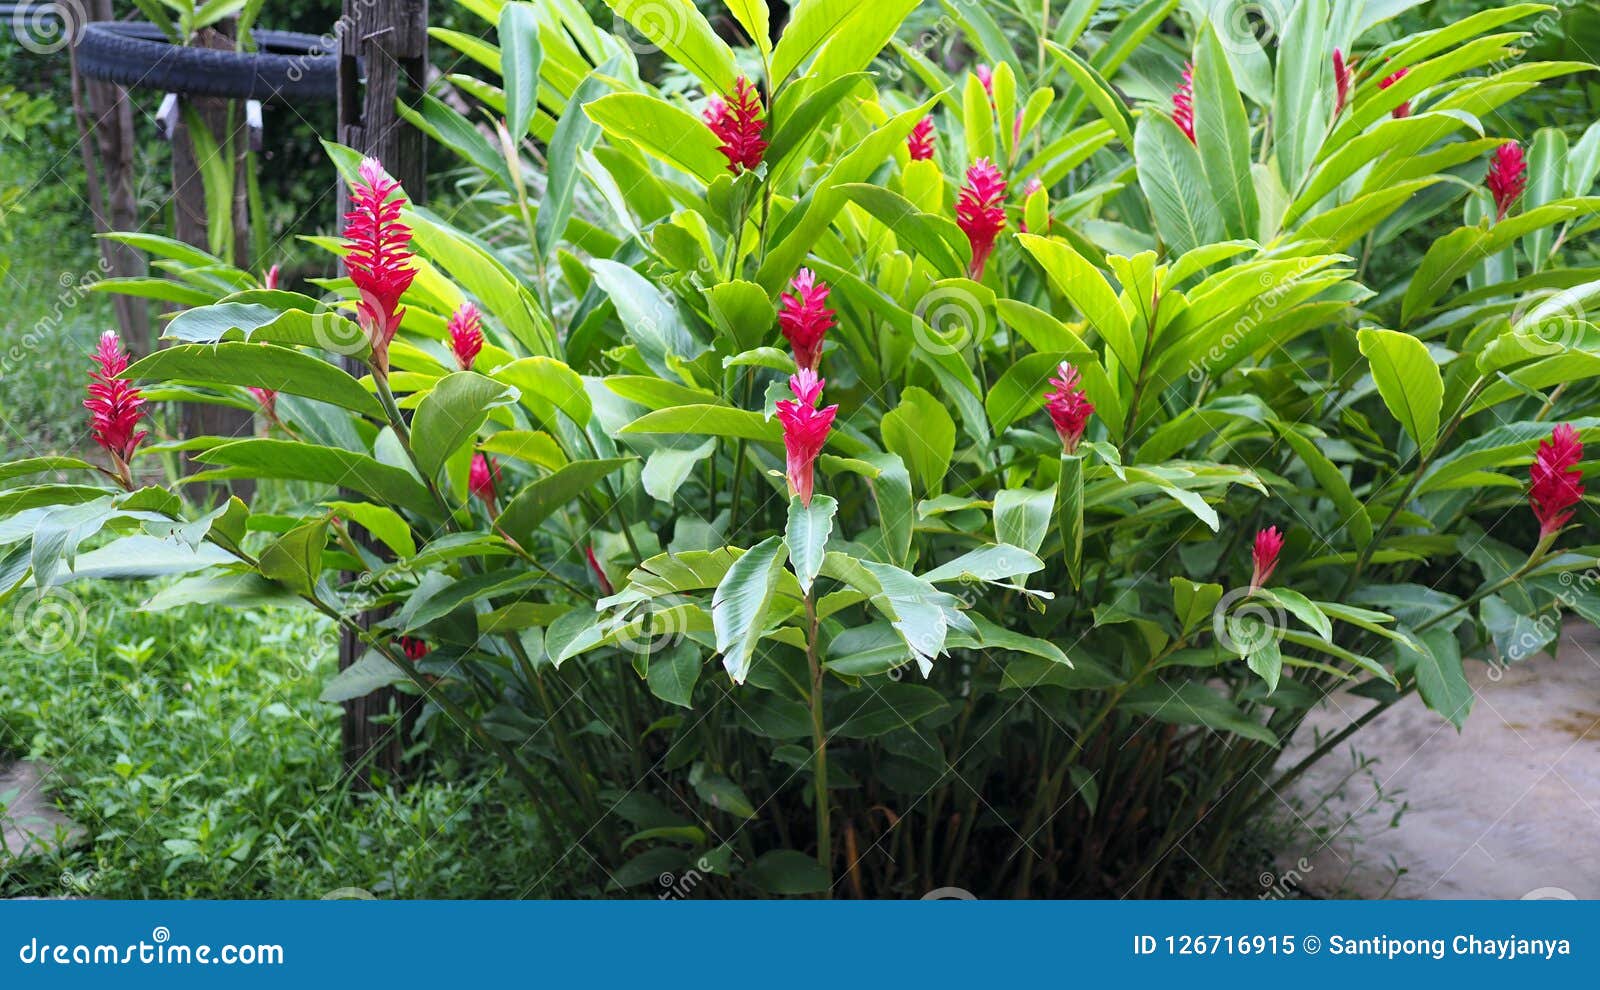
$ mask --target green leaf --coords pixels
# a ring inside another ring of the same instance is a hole
[[[313,608],[309,603],[277,584],[253,572],[224,572],[193,575],[182,578],[162,589],[140,607],[142,611],[159,611],[190,605],[213,605],[228,608],[259,609],[265,606],[284,608]]]
[[[1442,715],[1460,730],[1472,706],[1475,696],[1464,674],[1458,642],[1452,629],[1434,628],[1419,634],[1411,634],[1418,648],[1397,644],[1396,670],[1400,673],[1413,673],[1423,699],[1429,708]]]
[[[447,460],[474,437],[486,420],[491,409],[511,404],[516,400],[516,392],[497,381],[469,371],[458,371],[444,377],[424,397],[418,407],[412,424],[411,443],[419,468],[426,478],[436,478]]]
[[[837,33],[839,26],[859,8],[858,0],[806,0],[794,5],[792,16],[774,50],[771,62],[770,86],[775,89],[783,84],[791,73],[810,58]]]
[[[726,6],[751,40],[761,52],[771,54],[772,44],[770,34],[770,16],[765,0],[726,0]]]
[[[1134,340],[1126,313],[1103,273],[1064,241],[1030,234],[1019,234],[1017,240],[1040,264],[1053,285],[1084,317],[1100,336],[1123,369],[1132,377],[1139,365],[1140,351]]]
[[[323,401],[371,418],[382,418],[382,409],[374,397],[354,378],[336,365],[294,349],[261,342],[227,342],[211,344],[183,344],[160,349],[130,365],[124,376],[132,380],[156,380],[161,382],[257,387]]]
[[[513,141],[518,143],[527,135],[537,108],[540,68],[542,57],[537,16],[534,6],[521,0],[508,0],[500,10],[498,34],[502,59],[502,77],[507,109],[507,128]]]
[[[1246,659],[1249,669],[1262,678],[1269,694],[1276,691],[1279,683],[1283,661],[1278,639],[1274,637],[1266,637],[1257,642],[1252,642]]]
[[[783,537],[773,535],[746,552],[730,567],[717,587],[712,600],[712,613],[717,652],[723,656],[723,663],[735,683],[742,683],[748,674],[751,658],[763,632],[763,624],[784,563],[786,546]]]
[[[1424,344],[1409,334],[1376,328],[1362,328],[1358,333],[1359,350],[1368,359],[1378,391],[1388,409],[1402,425],[1424,454],[1431,450],[1437,438],[1443,395],[1443,381],[1438,367]]]
[[[1157,229],[1170,255],[1177,256],[1202,245],[1224,239],[1222,223],[1205,180],[1205,171],[1198,151],[1169,116],[1151,111],[1142,115],[1136,129],[1134,147],[1139,182],[1155,217]]]
[[[353,663],[327,680],[319,697],[320,701],[327,703],[340,703],[363,697],[383,687],[406,680],[406,675],[387,658],[375,650],[369,650]]]
[[[774,443],[782,443],[782,427],[776,420],[766,420],[760,413],[721,405],[689,405],[658,410],[647,414],[623,427],[620,433],[670,433],[677,434],[732,437]]]
[[[417,549],[410,527],[399,514],[384,506],[364,502],[330,501],[322,504],[334,513],[362,527],[401,558],[415,556]]]
[[[1288,588],[1270,588],[1259,591],[1276,601],[1325,640],[1332,641],[1332,627],[1329,619],[1318,606],[1299,592]]]
[[[535,220],[535,239],[538,250],[547,258],[563,238],[572,211],[574,193],[582,170],[574,165],[592,149],[601,130],[586,112],[587,105],[607,92],[611,86],[607,79],[615,74],[620,63],[620,56],[614,56],[601,66],[586,75],[572,94],[559,118],[548,148],[548,160],[574,164],[548,171],[548,183]]]
[[[648,664],[647,681],[651,693],[666,702],[690,709],[693,690],[700,675],[702,660],[699,647],[691,642],[680,642],[665,652],[651,657]]]
[[[1193,631],[1212,618],[1213,613],[1223,593],[1222,585],[1211,583],[1197,583],[1180,576],[1173,576],[1169,579],[1173,590],[1174,612],[1181,630],[1186,634]]]
[[[528,485],[509,502],[496,520],[496,526],[515,540],[525,545],[531,542],[536,530],[552,514],[575,500],[617,469],[630,462],[632,458],[608,458],[572,462],[553,473]]]
[[[901,458],[892,453],[868,453],[862,458],[878,470],[877,476],[866,479],[877,509],[882,555],[887,563],[903,566],[907,564],[913,536],[915,510],[909,472]]]
[[[1084,524],[1083,455],[1062,453],[1061,470],[1057,491],[1056,514],[1062,537],[1064,562],[1074,589],[1081,588]]]
[[[810,507],[805,506],[797,495],[791,497],[785,538],[787,544],[790,563],[803,591],[809,596],[814,581],[821,569],[827,542],[832,532],[833,520],[839,504],[828,495],[814,495]]]
[[[795,896],[825,892],[831,888],[832,882],[827,870],[814,858],[792,849],[779,849],[764,853],[750,867],[746,875],[764,893],[785,896]]]
[[[943,276],[957,277],[967,270],[966,255],[970,253],[965,237],[954,223],[947,218],[922,212],[903,196],[880,186],[861,183],[848,183],[837,187],[881,223],[892,231],[904,247],[909,247],[926,260]],[[963,255],[958,257],[956,244],[963,250]]]
[[[615,93],[591,100],[583,111],[609,135],[624,142],[633,144],[654,157],[707,183],[726,173],[727,161],[718,149],[720,143],[704,123],[687,112],[659,98],[641,93]]]
[[[997,542],[1017,546],[1036,554],[1047,535],[1057,500],[1056,489],[1038,491],[1025,488],[1001,489],[995,496],[993,510],[994,527]]]
[[[924,492],[934,496],[941,491],[955,446],[955,424],[944,405],[932,394],[920,387],[910,386],[902,391],[900,405],[883,416],[880,429],[885,449],[897,455],[909,466]]]
[[[436,505],[425,487],[408,471],[381,463],[370,456],[343,449],[286,440],[256,438],[221,444],[195,454],[194,461],[226,468],[222,474],[228,477],[248,477],[306,481],[349,488],[391,505],[430,515],[436,512]]]
[[[1194,124],[1198,149],[1213,199],[1221,213],[1224,229],[1229,237],[1248,238],[1256,236],[1259,224],[1259,210],[1252,178],[1249,120],[1224,50],[1212,25],[1206,22],[1196,48],[1194,67]]]
[[[283,534],[262,550],[257,559],[258,568],[263,575],[286,586],[297,593],[309,594],[314,591],[322,570],[322,552],[326,543],[328,522],[324,517],[298,526]]]
[[[1277,56],[1272,118],[1274,124],[1273,143],[1284,188],[1298,189],[1326,136],[1332,109],[1330,49],[1328,41],[1328,0],[1297,0],[1284,26]]]
[[[1110,126],[1125,148],[1133,149],[1133,134],[1122,102],[1110,85],[1093,67],[1070,50],[1050,41],[1045,41],[1046,47],[1058,60],[1061,67]]]
[[[949,703],[940,692],[924,685],[889,682],[869,691],[854,692],[834,702],[834,718],[842,716],[829,734],[850,739],[865,739],[912,727],[917,721],[946,709]]]
[[[559,433],[562,429],[553,413],[558,409],[580,429],[587,428],[593,413],[592,403],[581,377],[566,364],[552,357],[537,356],[514,361],[495,369],[491,377],[518,390],[521,404],[535,414],[546,428]]]
[[[595,282],[610,298],[630,340],[636,344],[641,354],[656,372],[664,376],[670,372],[669,356],[693,361],[707,349],[686,327],[669,295],[630,267],[608,259],[594,259],[591,264]]]
[[[691,0],[606,0],[607,4],[680,66],[687,70],[703,83],[710,92],[726,94],[732,91],[737,73],[734,56],[730,47],[718,37],[708,21]]]
[[[1121,707],[1136,714],[1146,715],[1163,722],[1177,724],[1200,725],[1232,733],[1276,747],[1278,743],[1273,733],[1238,709],[1226,698],[1199,681],[1182,681],[1176,683],[1162,682],[1135,688],[1124,696]]]
[[[1527,187],[1520,206],[1524,211],[1552,202],[1565,196],[1568,143],[1565,133],[1557,127],[1545,127],[1536,132],[1530,146],[1527,158]],[[1549,262],[1556,234],[1550,227],[1540,227],[1526,235],[1521,242],[1533,273],[1544,269]]]

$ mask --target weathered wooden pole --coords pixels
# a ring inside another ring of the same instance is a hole
[[[423,91],[426,67],[428,3],[424,0],[343,0],[343,13],[334,33],[339,39],[338,142],[379,160],[391,176],[401,182],[408,198],[417,204],[426,200],[426,136],[401,120],[395,108],[398,99],[415,104]],[[405,737],[417,714],[419,699],[383,688],[364,697],[346,702],[343,726],[345,764],[363,784],[371,784],[373,770],[394,778],[403,775]],[[356,662],[366,650],[357,637],[347,632],[341,635],[339,666],[341,670]],[[337,211],[341,219],[348,208],[348,188],[340,182]],[[359,362],[345,359],[353,374],[365,373]],[[379,613],[363,615],[364,625],[376,620]],[[378,717],[396,715],[385,724]]]

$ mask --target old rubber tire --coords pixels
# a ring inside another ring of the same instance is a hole
[[[337,53],[324,53],[321,39],[307,34],[271,31],[253,32],[259,51],[251,53],[171,45],[154,25],[137,22],[93,22],[84,27],[77,49],[78,68],[84,75],[128,86],[189,95],[239,99],[334,100],[337,93]]]

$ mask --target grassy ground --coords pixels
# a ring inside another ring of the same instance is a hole
[[[400,792],[354,793],[340,782],[340,708],[317,701],[322,682],[333,670],[333,641],[321,620],[286,611],[143,613],[137,608],[148,588],[75,584],[37,605],[27,598],[6,610],[15,627],[0,649],[0,750],[39,759],[55,769],[51,782],[60,807],[90,833],[79,845],[9,863],[0,858],[0,896],[84,893],[106,898],[205,897],[318,898],[349,887],[393,897],[512,897],[542,893],[540,864],[549,864],[524,801],[501,805],[501,778],[436,753],[432,776]]]

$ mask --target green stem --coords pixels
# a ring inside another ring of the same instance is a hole
[[[826,755],[826,735],[823,714],[823,671],[817,653],[817,644],[819,621],[812,596],[809,592],[805,597],[808,631],[806,653],[811,676],[810,704],[814,754],[813,769],[817,830],[817,858],[828,877],[830,898],[833,878],[831,850],[830,809]]]

